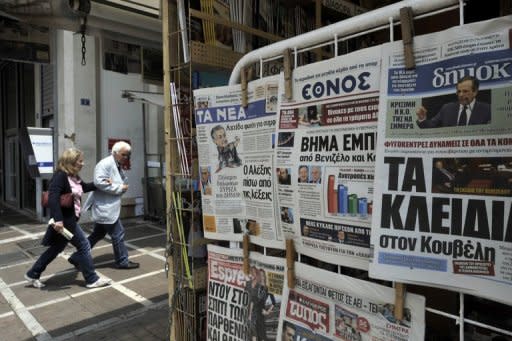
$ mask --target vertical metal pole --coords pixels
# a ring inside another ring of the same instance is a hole
[[[35,127],[42,127],[42,66],[38,64],[34,64],[34,101],[35,123]],[[35,199],[35,205],[36,209],[37,217],[40,222],[44,221],[43,213],[43,209],[39,199],[41,196],[43,186],[42,177],[40,176],[35,179],[36,190]]]
[[[334,56],[337,57],[338,55],[338,36],[336,33],[334,36]]]
[[[459,24],[460,26],[464,25],[464,0],[459,0]]]
[[[460,341],[464,341],[464,295],[463,293],[459,293],[460,310],[459,311],[459,339]]]
[[[297,48],[295,45],[294,50],[294,69],[298,67],[298,57]]]
[[[393,42],[394,40],[394,36],[393,17],[390,17],[388,18],[389,22],[390,38],[390,42]]]

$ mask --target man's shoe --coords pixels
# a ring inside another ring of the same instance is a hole
[[[123,265],[118,265],[117,268],[120,269],[135,269],[140,267],[140,264],[135,262],[129,261],[128,260],[127,264]]]
[[[73,265],[76,270],[79,271],[79,264],[77,262],[70,258],[68,258],[67,261],[72,265]]]
[[[111,280],[110,279],[100,278],[98,280],[92,283],[88,284],[86,284],[86,287],[90,289],[103,287],[107,286],[111,284]]]
[[[29,274],[25,274],[24,277],[29,283],[32,286],[36,288],[41,288],[45,287],[45,284],[38,279],[32,278],[27,275]]]

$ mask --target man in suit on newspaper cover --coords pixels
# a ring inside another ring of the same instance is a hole
[[[427,109],[423,106],[417,109],[416,113],[418,118],[417,125],[421,128],[431,128],[455,126],[475,125],[488,124],[491,120],[491,115],[490,104],[475,100],[479,89],[479,80],[471,76],[466,76],[458,81],[456,88],[458,102],[454,102],[443,105],[438,113],[433,117],[427,120]]]

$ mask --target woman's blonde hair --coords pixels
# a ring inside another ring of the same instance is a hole
[[[58,163],[57,169],[63,171],[69,175],[76,176],[78,175],[79,169],[76,165],[78,160],[83,154],[81,151],[75,148],[69,148],[64,151],[59,158]]]

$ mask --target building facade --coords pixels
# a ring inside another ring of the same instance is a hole
[[[0,185],[0,201],[10,206],[44,217],[38,198],[51,175],[34,176],[29,170],[30,158],[23,146],[23,137],[27,127],[52,128],[54,167],[59,154],[66,148],[75,147],[84,151],[86,163],[81,175],[88,182],[92,177],[95,163],[108,154],[113,142],[122,139],[131,142],[133,150],[129,177],[130,187],[122,202],[127,215],[142,215],[144,211],[144,179],[154,173],[160,173],[160,167],[155,165],[163,151],[161,125],[161,108],[147,104],[133,103],[122,97],[123,90],[149,91],[154,92],[161,91],[162,78],[161,59],[161,22],[159,18],[159,1],[143,1],[140,6],[130,1],[120,5],[113,2],[67,1],[49,1],[37,1],[38,5],[29,6],[26,1],[13,1],[0,7],[2,17],[0,37],[3,46],[0,50]],[[157,161],[150,163],[156,170],[146,170],[148,154]]]

